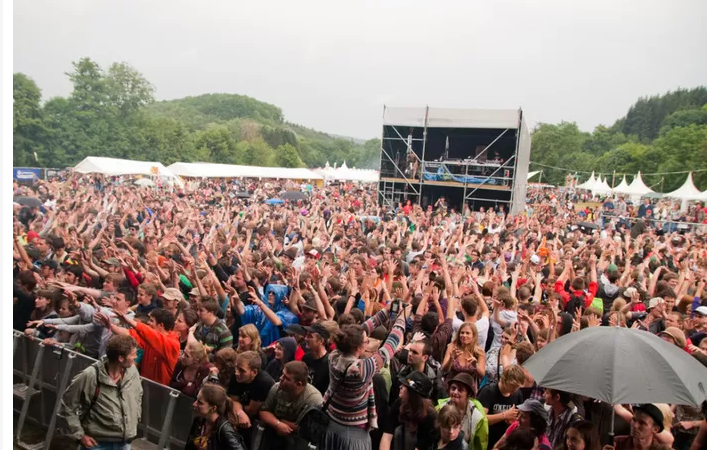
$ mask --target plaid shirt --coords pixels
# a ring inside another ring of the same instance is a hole
[[[223,348],[231,347],[233,342],[233,337],[229,329],[223,321],[218,319],[209,327],[201,323],[198,325],[194,333],[194,337],[203,344],[213,349],[212,354]]]
[[[551,448],[555,448],[559,444],[563,442],[568,426],[575,420],[577,419],[576,415],[577,411],[576,407],[572,406],[568,406],[566,410],[555,419],[551,408],[548,409],[548,426],[546,434],[551,444]]]

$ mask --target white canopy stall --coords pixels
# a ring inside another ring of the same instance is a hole
[[[174,183],[181,186],[181,181],[167,168],[162,163],[158,162],[128,160],[104,157],[93,157],[91,156],[86,158],[74,167],[75,171],[81,173],[96,173],[110,176],[133,175],[141,175],[162,178],[169,183]]]
[[[704,201],[704,194],[695,187],[693,179],[692,172],[690,172],[687,177],[686,180],[682,186],[676,190],[669,193],[664,194],[663,197],[671,198],[681,200],[681,210],[686,212],[688,201]]]
[[[629,185],[627,182],[626,177],[624,174],[622,181],[617,186],[613,188],[613,192],[616,194],[627,194],[628,192]]]
[[[591,189],[593,195],[606,195],[611,194],[612,188],[608,184],[605,179],[602,179],[600,175],[599,179]]]
[[[592,171],[590,178],[586,181],[576,186],[576,189],[581,189],[590,190],[593,188],[594,184],[596,184],[597,180],[595,177],[595,173],[593,172]]]
[[[333,168],[327,164],[324,168],[313,169],[313,171],[321,175],[325,180],[346,181],[355,181],[367,183],[371,183],[378,182],[380,178],[379,172],[375,170],[368,170],[352,168],[347,167],[345,161],[340,168]]]
[[[243,177],[273,179],[312,180],[324,180],[321,175],[309,169],[301,168],[263,167],[206,163],[186,163],[178,162],[167,167],[179,176],[195,178],[232,178]]]

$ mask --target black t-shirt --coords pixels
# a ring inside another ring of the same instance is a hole
[[[491,383],[483,388],[478,395],[478,400],[484,408],[488,409],[488,415],[498,414],[510,409],[515,405],[520,405],[523,401],[522,392],[518,391],[508,397],[504,397],[501,393],[497,383]],[[489,426],[489,433],[488,448],[492,448],[501,438],[509,426],[504,420],[500,422]]]
[[[229,383],[227,391],[227,395],[237,397],[239,401],[244,407],[248,405],[251,400],[258,402],[264,402],[271,388],[275,383],[271,376],[265,372],[259,371],[255,378],[248,384],[238,382],[235,376],[232,377]]]
[[[25,331],[27,322],[30,320],[31,314],[35,307],[35,298],[34,294],[28,293],[23,290],[15,283],[13,286],[13,297],[17,299],[13,308],[13,328],[20,331]]]
[[[315,357],[310,351],[303,356],[302,361],[306,364],[309,369],[309,382],[324,396],[329,384],[329,358],[328,353],[316,360]]]
[[[424,449],[429,448],[433,445],[435,437],[435,429],[436,413],[432,410],[427,413],[422,422],[417,425],[416,436],[416,441],[414,448]],[[383,432],[391,434],[395,436],[395,429],[402,424],[399,419],[401,399],[397,399],[392,405],[388,415],[384,422]],[[412,445],[406,447],[411,448]]]

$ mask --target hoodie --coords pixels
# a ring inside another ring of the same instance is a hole
[[[285,364],[286,364],[294,359],[297,344],[294,338],[290,337],[280,338],[277,342],[283,347],[283,360],[274,359],[267,364],[266,371],[274,380],[279,380]]]
[[[612,284],[604,274],[600,277],[599,290],[597,296],[602,299],[603,307],[603,312],[606,313],[611,310],[612,305],[614,300],[619,296],[620,292],[620,288],[614,284]]]
[[[252,305],[247,305],[241,318],[241,325],[254,324],[260,333],[262,344],[265,348],[280,338],[280,328],[269,321],[263,312],[258,306]],[[267,299],[270,292],[275,293],[275,303],[271,308],[280,319],[282,323],[281,327],[284,331],[290,325],[298,323],[297,317],[282,303],[289,293],[289,288],[284,285],[278,285],[268,284],[265,289],[263,298]]]

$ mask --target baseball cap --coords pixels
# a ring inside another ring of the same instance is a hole
[[[610,264],[607,268],[607,272],[614,272],[618,271],[618,266],[615,264]]]
[[[315,249],[311,249],[307,254],[307,255],[316,258],[314,259],[319,259],[319,252]]]
[[[120,261],[116,258],[115,257],[111,257],[104,260],[104,263],[114,266],[121,266],[121,265]]]
[[[161,296],[161,297],[166,299],[168,300],[179,301],[183,300],[183,297],[180,290],[176,288],[167,288]]]
[[[539,401],[535,399],[527,399],[523,404],[518,405],[517,409],[524,412],[532,413],[547,421],[548,417],[548,413],[543,404]]]
[[[663,298],[659,297],[654,297],[650,299],[648,306],[645,310],[649,310],[660,304],[663,304],[664,302]]]
[[[630,299],[631,297],[637,293],[637,289],[633,287],[629,287],[625,289],[622,295],[626,298]]]
[[[701,306],[697,308],[696,308],[694,312],[701,315],[702,316],[707,316],[707,306]]]
[[[532,255],[530,259],[530,262],[533,264],[540,264],[540,257],[537,255]]]
[[[302,326],[298,324],[294,324],[289,326],[285,329],[285,332],[289,335],[296,335],[303,336],[307,333],[306,332]]]
[[[27,243],[31,243],[36,239],[40,237],[38,233],[34,231],[28,231],[26,235],[26,241]]]
[[[320,323],[315,323],[310,326],[303,326],[302,328],[306,331],[311,333],[315,333],[322,337],[322,338],[327,339],[330,337],[330,334],[326,327]]]

